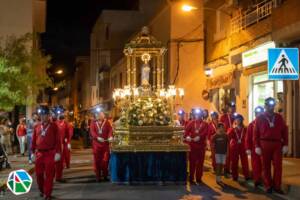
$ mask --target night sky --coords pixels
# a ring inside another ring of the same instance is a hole
[[[63,0],[47,0],[47,8],[46,33],[42,34],[41,38],[42,42],[42,48],[45,53],[51,55],[52,59],[52,69],[59,68],[64,68],[67,74],[71,74],[74,67],[75,56],[89,55],[90,35],[93,25],[103,9],[119,9],[123,10],[136,9],[138,8],[138,0]]]

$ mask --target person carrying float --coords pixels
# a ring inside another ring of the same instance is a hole
[[[95,113],[95,119],[91,124],[90,128],[90,132],[92,139],[92,144],[94,160],[94,169],[96,176],[97,183],[98,182],[100,182],[102,177],[104,181],[108,181],[108,168],[110,153],[110,147],[109,143],[113,141],[113,130],[111,124],[110,124],[102,111],[100,111]]]
[[[193,113],[194,119],[190,121],[186,127],[184,137],[185,140],[188,144],[190,148],[189,157],[189,170],[190,174],[189,176],[189,180],[191,184],[194,184],[197,182],[198,184],[202,182],[203,168],[205,155],[206,145],[208,133],[208,124],[204,121],[202,119],[202,114],[201,109],[193,109]],[[196,178],[196,182],[195,181],[195,176]]]

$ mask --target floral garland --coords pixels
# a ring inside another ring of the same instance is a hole
[[[171,116],[171,108],[167,101],[168,100],[164,100],[157,98],[158,99],[146,98],[144,99],[139,99],[136,101],[130,103],[128,108],[127,110],[122,112],[120,121],[123,125],[140,126],[166,126],[171,124],[172,123]]]

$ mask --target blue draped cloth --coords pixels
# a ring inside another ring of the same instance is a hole
[[[186,182],[187,173],[186,152],[133,152],[119,153],[113,152],[110,156],[110,166],[111,181],[114,183],[122,183],[145,182]]]

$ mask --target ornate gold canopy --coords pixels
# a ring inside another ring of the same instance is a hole
[[[137,87],[138,83],[137,79],[138,73],[137,64],[138,60],[142,60],[150,68],[152,68],[152,87],[158,89],[164,88],[164,73],[165,69],[164,62],[164,56],[167,50],[156,38],[150,35],[147,27],[143,27],[141,32],[133,39],[125,45],[124,52],[126,56],[127,62],[127,85],[130,87]],[[147,76],[147,71],[143,71]],[[145,70],[149,70],[146,66]],[[142,84],[146,84],[144,81]]]

